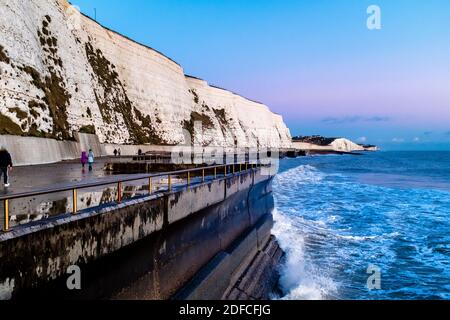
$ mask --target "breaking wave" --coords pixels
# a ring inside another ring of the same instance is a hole
[[[285,261],[280,268],[280,288],[284,294],[280,299],[305,300],[336,299],[409,299],[450,298],[450,288],[447,284],[450,277],[448,262],[450,255],[450,221],[449,217],[450,193],[438,189],[392,188],[388,180],[385,185],[364,183],[349,172],[337,170],[334,162],[344,158],[343,168],[351,167],[356,172],[362,172],[366,164],[355,163],[357,157],[325,158],[307,158],[282,161],[281,173],[275,178],[273,187],[275,202],[274,218],[275,222],[273,231],[286,255]],[[372,291],[367,289],[368,269],[372,264],[382,269],[382,290]]]

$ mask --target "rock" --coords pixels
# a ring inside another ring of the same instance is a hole
[[[307,137],[293,137],[293,147],[299,150],[312,151],[326,151],[341,152],[348,153],[358,151],[376,151],[379,149],[375,146],[371,145],[366,146],[357,144],[347,139],[343,138],[327,138],[320,136],[311,136]]]

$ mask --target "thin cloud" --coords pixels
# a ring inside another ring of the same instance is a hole
[[[357,139],[357,141],[362,143],[366,143],[368,139],[366,138],[368,137],[361,137]]]
[[[322,119],[322,122],[329,124],[344,124],[349,123],[368,122],[386,122],[390,121],[390,118],[385,116],[374,116],[370,117],[354,116],[350,116],[348,117],[329,117]]]
[[[386,122],[390,121],[390,118],[385,116],[374,116],[376,117],[372,117],[364,119],[364,121],[369,122]]]
[[[393,137],[392,142],[397,143],[401,143],[405,142],[405,139],[401,138],[394,138]]]

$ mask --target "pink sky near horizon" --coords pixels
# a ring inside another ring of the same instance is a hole
[[[450,151],[450,0],[282,0],[218,0],[212,1],[202,0],[190,1],[178,0],[154,1],[134,0],[124,6],[122,1],[100,0],[74,0],[86,14],[92,14],[95,7],[100,22],[134,39],[157,49],[181,64],[186,73],[268,105],[273,111],[282,115],[295,135],[320,134],[352,138],[365,137],[369,140],[401,147],[398,141],[415,141],[410,147],[434,148],[437,143]],[[368,5],[380,6],[382,17],[382,30],[371,31],[366,27]]]

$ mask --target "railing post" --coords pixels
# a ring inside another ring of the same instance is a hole
[[[150,177],[149,180],[149,193],[151,194],[153,191],[153,182],[152,184],[153,180],[152,182],[152,177]]]
[[[242,172],[242,163],[240,163],[239,168],[239,172]]]
[[[225,165],[224,168],[224,177],[228,176],[227,175],[227,165]]]
[[[72,193],[73,199],[73,208],[72,213],[75,214],[78,212],[77,203],[78,196],[77,195],[77,189],[73,189]]]
[[[187,174],[187,185],[190,185],[190,179],[191,181],[190,174],[190,170]]]
[[[232,167],[233,168],[232,170],[233,176],[235,173],[235,164],[233,164]]]
[[[3,231],[5,231],[5,232],[9,231],[9,201],[10,200],[6,199],[4,201],[4,218]]]
[[[168,190],[171,191],[172,190],[172,186],[171,175],[168,175]]]
[[[205,169],[203,169],[202,172],[202,182],[205,182]]]
[[[215,167],[214,170],[214,179],[217,179],[217,167]]]
[[[119,182],[118,185],[118,193],[117,202],[120,203],[122,202],[122,182]]]
[[[246,168],[245,166],[246,170],[245,168],[246,172],[248,169],[248,162],[246,162]]]

